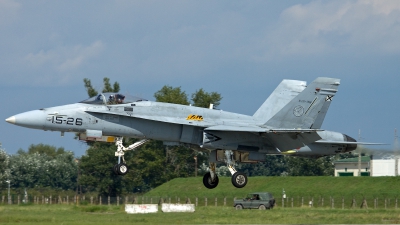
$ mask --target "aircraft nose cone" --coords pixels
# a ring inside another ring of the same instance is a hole
[[[42,111],[38,110],[34,110],[32,111],[26,112],[12,116],[6,119],[6,122],[16,125],[31,128],[40,129],[43,127],[46,117],[46,116]]]
[[[15,116],[10,116],[12,117],[7,118],[5,121],[12,124],[15,124],[16,121]]]

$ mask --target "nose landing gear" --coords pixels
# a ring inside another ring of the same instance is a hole
[[[129,171],[127,165],[124,163],[117,163],[119,164],[115,164],[113,168],[114,174],[119,175],[126,175],[128,172]]]
[[[115,152],[115,156],[119,157],[118,158],[118,164],[115,164],[113,168],[113,172],[117,175],[125,175],[127,174],[129,170],[124,158],[124,151],[134,150],[148,141],[150,140],[148,139],[143,139],[127,147],[124,147],[122,141],[123,141],[123,137],[117,137],[116,140],[117,151]],[[121,161],[122,158],[122,163]]]

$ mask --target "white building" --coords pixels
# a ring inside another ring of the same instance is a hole
[[[400,169],[399,160],[398,158],[390,157],[375,159],[371,156],[361,156],[361,176],[372,176],[376,177],[381,176],[398,176]],[[335,166],[335,176],[359,176],[358,157],[354,157],[356,158],[351,158],[338,160],[334,162]]]
[[[373,159],[372,162],[373,163],[372,166],[373,170],[372,171],[372,176],[397,176],[399,175],[398,170],[399,172],[399,166],[398,159]],[[397,169],[396,171],[396,167],[397,165]]]
[[[358,157],[354,157],[356,158],[350,158],[337,160],[334,162],[335,168],[335,176],[358,176],[358,170],[359,172],[358,165]],[[361,176],[370,176],[370,163],[371,161],[369,156],[364,156],[362,157],[361,158]]]

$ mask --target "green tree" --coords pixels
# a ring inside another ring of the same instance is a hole
[[[39,153],[35,151],[31,153],[20,150],[18,154],[11,156],[9,165],[11,182],[14,187],[19,188],[49,187],[56,189],[71,190],[76,187],[77,171],[78,168],[72,152],[59,152],[59,154],[50,156],[45,153]],[[44,145],[44,149],[51,149],[50,147]]]
[[[108,79],[107,77],[103,78],[103,84],[104,86],[102,91],[103,93],[108,92],[115,92],[115,93],[120,91],[120,86],[118,82],[116,82],[111,86],[109,77]],[[91,80],[87,78],[84,78],[84,86],[87,92],[89,97],[93,97],[97,95],[98,95],[98,93],[93,87],[91,83]]]
[[[265,162],[260,162],[253,164],[243,164],[239,165],[238,169],[239,169],[243,172],[244,172],[250,176],[281,176],[286,174],[288,170],[287,165],[287,161],[285,157],[286,156],[278,155],[266,155]]]
[[[103,91],[102,91],[103,93],[110,92],[114,92],[116,93],[120,91],[120,86],[118,82],[115,82],[112,87],[110,83],[110,79],[106,77],[104,79],[103,77],[104,88],[103,86]]]
[[[93,88],[90,80],[86,78],[84,78],[84,85],[86,89],[89,96],[89,97],[93,97],[99,94],[98,93],[94,88]]]
[[[173,88],[173,87],[165,85],[158,91],[154,94],[154,96],[157,102],[173,103],[176,104],[189,105],[189,103],[187,95],[184,91],[182,91],[180,87]]]
[[[162,141],[149,141],[144,145],[140,147],[137,151],[133,152],[132,157],[129,157],[127,161],[129,168],[131,168],[128,174],[123,178],[127,178],[131,182],[129,186],[130,190],[127,191],[138,192],[146,192],[164,183],[174,177],[170,172],[172,166],[166,161],[164,147]]]
[[[213,92],[209,93],[204,91],[203,88],[201,88],[192,94],[192,98],[191,99],[193,103],[193,105],[198,107],[209,108],[210,104],[213,104],[215,108],[220,105],[220,100],[221,102],[222,98],[220,94],[216,92]]]
[[[35,145],[30,145],[28,149],[28,154],[32,154],[36,153],[41,154],[46,154],[46,155],[51,157],[52,158],[56,158],[57,155],[60,155],[65,153],[65,151],[63,147],[57,148],[53,146],[41,144]]]
[[[0,142],[0,181],[1,185],[0,186],[2,186],[9,177],[9,156],[2,147]]]
[[[112,169],[117,162],[114,153],[116,151],[116,147],[114,144],[97,142],[91,142],[89,148],[86,152],[86,154],[82,156],[79,163],[80,175],[79,180],[79,184],[84,186],[85,189],[89,191],[98,191],[100,195],[104,195],[115,196],[123,191],[122,182],[123,177],[115,175]]]
[[[288,175],[293,176],[333,176],[334,174],[334,168],[333,163],[335,156],[327,156],[316,159],[300,157],[296,157],[288,156],[287,161],[289,173]]]

